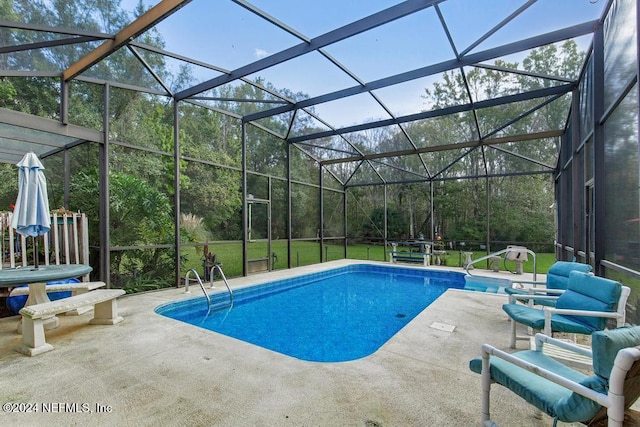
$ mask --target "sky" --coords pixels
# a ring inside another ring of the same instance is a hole
[[[194,0],[156,26],[166,41],[166,50],[201,60],[228,70],[232,70],[300,43],[300,39],[274,26],[230,0]],[[372,81],[454,58],[454,53],[434,9],[428,9],[326,47],[326,51],[366,83]],[[400,1],[386,0],[248,0],[251,4],[308,38],[313,38],[394,5]],[[476,52],[598,18],[603,10],[605,0],[538,0],[518,17],[470,52]],[[314,52],[249,77],[262,77],[278,88],[284,88],[314,96],[357,85],[356,81],[341,71],[319,54]],[[458,52],[463,51],[507,16],[524,4],[525,0],[447,0],[439,5]],[[427,108],[422,95],[438,76],[377,91],[395,115],[411,114]],[[387,115],[369,96],[363,96],[357,102],[358,108],[345,101],[315,107],[321,116],[334,124],[343,126]],[[208,80],[220,74],[202,69],[193,69],[199,82]],[[131,11],[139,0],[122,0],[122,7]],[[581,49],[588,48],[590,36],[577,40]],[[510,60],[521,61],[526,53],[512,56]],[[144,0],[145,5],[153,6],[156,1]]]

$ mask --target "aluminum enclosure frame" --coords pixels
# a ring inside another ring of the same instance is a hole
[[[233,0],[239,6],[302,40],[297,45],[233,70],[225,70],[218,66],[136,42],[134,38],[186,5],[190,1],[164,0],[115,35],[71,29],[63,29],[38,25],[0,21],[0,27],[66,34],[65,38],[47,42],[0,47],[0,54],[92,41],[104,40],[102,45],[59,74],[40,71],[0,70],[0,77],[35,76],[60,78],[61,89],[60,122],[28,116],[5,109],[0,110],[0,123],[68,137],[73,139],[61,146],[40,140],[26,141],[41,146],[43,156],[55,154],[83,143],[98,143],[101,148],[101,240],[106,249],[101,254],[101,263],[108,269],[101,273],[101,280],[108,280],[109,252],[110,243],[108,231],[108,176],[109,118],[105,113],[103,133],[67,124],[67,84],[74,79],[104,86],[104,110],[108,112],[109,88],[116,87],[164,96],[174,101],[174,147],[176,204],[175,209],[175,248],[179,258],[180,238],[179,222],[180,214],[179,157],[179,103],[184,102],[209,108],[201,94],[206,91],[234,81],[255,85],[275,97],[275,107],[240,117],[229,111],[217,111],[242,120],[243,159],[246,154],[246,126],[255,126],[287,141],[289,150],[296,149],[311,155],[307,147],[313,146],[313,141],[325,137],[343,137],[349,133],[386,126],[397,126],[404,131],[402,124],[462,112],[475,112],[479,109],[527,100],[571,94],[573,98],[573,112],[578,107],[576,100],[580,79],[573,81],[565,79],[560,85],[501,98],[496,98],[402,116],[346,127],[331,129],[299,136],[279,135],[260,126],[259,120],[285,113],[304,111],[321,121],[306,109],[327,102],[365,93],[373,94],[374,90],[452,70],[459,70],[465,78],[464,67],[492,67],[482,62],[588,34],[594,35],[593,52],[596,64],[595,82],[594,139],[602,141],[603,121],[607,114],[601,101],[604,78],[602,74],[604,45],[602,23],[614,0],[607,1],[602,18],[470,54],[472,49],[535,3],[530,0],[476,40],[467,48],[456,54],[457,58],[368,82],[359,79],[352,71],[333,60],[323,47],[408,15],[433,7],[439,12],[439,5],[447,0],[409,0],[311,39],[243,0]],[[151,73],[163,90],[158,90],[82,76],[82,72],[118,49],[127,47],[149,71],[137,49],[144,49],[222,72],[221,76],[173,94],[159,75]],[[313,51],[333,61],[343,72],[356,80],[358,85],[298,101],[291,100],[245,78],[251,74]],[[388,151],[372,154],[363,153],[345,139],[355,155],[330,159],[315,159],[320,166],[320,195],[323,190],[322,170],[329,165],[342,163],[371,164],[389,157],[417,154],[422,160],[424,174],[412,180],[388,181],[378,173],[379,182],[361,183],[341,182],[345,193],[345,233],[346,237],[346,191],[351,187],[366,185],[382,185],[385,189],[385,206],[387,184],[429,182],[433,191],[433,181],[452,179],[442,175],[442,171],[429,170],[420,155],[431,151],[465,148],[468,152],[519,140],[559,138],[565,134],[566,128],[530,135],[519,135],[506,138],[483,134],[476,140],[434,147],[419,147],[409,138],[412,149]],[[603,150],[595,154],[595,218],[604,218],[603,187]],[[599,265],[605,260],[604,227],[600,224],[597,228],[593,255],[585,254],[585,260]],[[23,154],[19,151],[6,149],[0,145],[0,161],[12,163]],[[561,165],[540,165],[546,170],[531,173],[559,175]],[[563,241],[561,246],[580,251],[576,227],[571,242]],[[572,200],[573,224],[577,224],[580,207],[578,198]],[[243,249],[246,265],[246,212],[243,212]],[[243,207],[246,202],[246,164],[243,160]],[[287,217],[291,219],[291,176],[287,177],[289,203]],[[555,76],[546,76],[520,71],[524,75],[562,80]],[[571,143],[575,152],[580,144],[574,135]],[[494,175],[485,174],[466,178],[488,178]],[[441,23],[446,30],[448,24],[440,12]],[[289,237],[289,268],[291,264],[291,241]],[[176,282],[180,280],[181,273],[177,267]],[[321,208],[320,225],[324,221]],[[602,143],[596,149],[604,150]],[[562,249],[562,258],[568,257]],[[516,172],[504,176],[520,175]],[[322,195],[318,204],[323,205]]]

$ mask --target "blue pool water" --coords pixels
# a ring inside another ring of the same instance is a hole
[[[358,359],[373,353],[425,308],[449,288],[463,289],[465,276],[460,273],[366,265],[354,265],[240,289],[234,291],[234,306],[229,310],[227,293],[211,295],[211,302],[221,308],[209,310],[204,296],[162,305],[155,310],[159,314],[251,343],[281,353],[304,360],[322,362],[337,362]]]

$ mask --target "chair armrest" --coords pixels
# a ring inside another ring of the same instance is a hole
[[[596,317],[617,318],[621,316],[619,312],[610,312],[594,311],[582,310],[564,309],[560,309],[553,307],[543,307],[543,310],[552,314],[568,315],[579,316]]]
[[[547,335],[538,332],[535,336],[535,351],[543,351],[543,344],[550,344],[568,351],[587,357],[592,357],[592,350],[585,347],[579,346],[570,341],[560,340]]]
[[[626,313],[614,312],[588,311],[586,310],[559,309],[554,307],[543,307],[544,316],[545,318],[544,332],[547,336],[552,334],[551,322],[552,314],[593,317],[601,317],[617,319],[624,319]]]
[[[512,288],[517,289],[520,293],[517,295],[526,295],[526,294],[530,295],[539,294],[543,295],[548,294],[559,295],[567,291],[563,289],[545,288],[547,287],[541,288],[529,287],[531,288]]]
[[[525,294],[513,294],[509,295],[509,303],[515,303],[517,299],[518,300],[523,300],[528,301],[529,299],[544,300],[556,300],[560,297],[559,296],[553,295],[545,295]]]
[[[518,358],[511,354],[507,353],[487,344],[483,344],[482,349],[482,369],[481,373],[483,382],[487,381],[491,381],[490,374],[490,356],[497,357],[516,366],[523,368],[532,373],[562,386],[602,405],[606,407],[609,402],[608,396],[600,393],[536,365]]]
[[[539,285],[546,285],[546,281],[534,281],[520,280],[514,281],[516,280],[512,280],[512,285],[515,284],[530,284],[534,286],[535,287]]]
[[[530,288],[529,291],[532,294],[540,293],[545,294],[543,293],[550,294],[555,294],[551,296],[559,295],[558,296],[565,292],[567,290],[562,289],[558,289],[540,288]]]

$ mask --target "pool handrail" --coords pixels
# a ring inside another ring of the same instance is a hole
[[[465,272],[468,274],[473,276],[468,267],[478,262],[488,260],[506,253],[516,251],[525,251],[533,257],[533,281],[536,281],[537,271],[537,264],[536,253],[528,248],[522,247],[515,248],[511,247],[487,255],[471,261],[471,262],[465,265]]]
[[[211,304],[210,298],[204,287],[203,283],[199,275],[196,270],[192,268],[192,269],[188,270],[186,274],[185,275],[185,293],[190,293],[189,286],[189,279],[190,273],[194,274],[196,279],[206,298],[208,305],[209,309]]]
[[[210,283],[209,287],[211,288],[215,288],[213,284],[214,276],[214,271],[216,268],[219,272],[224,283],[225,284],[229,294],[230,300],[230,306],[233,307],[233,292],[230,287],[227,280],[225,275],[222,270],[221,265],[220,263],[216,263],[211,267],[209,276],[210,278]]]
[[[189,278],[192,272],[195,276],[195,278],[206,298],[209,311],[211,308],[211,302],[210,297],[206,290],[202,281],[197,271],[193,268],[186,272],[185,279],[185,293],[190,293],[189,286]],[[230,300],[230,307],[233,307],[233,293],[221,268],[220,264],[215,264],[210,271],[210,284],[209,288],[214,288],[213,283],[214,270],[217,268],[225,284],[229,294]]]

